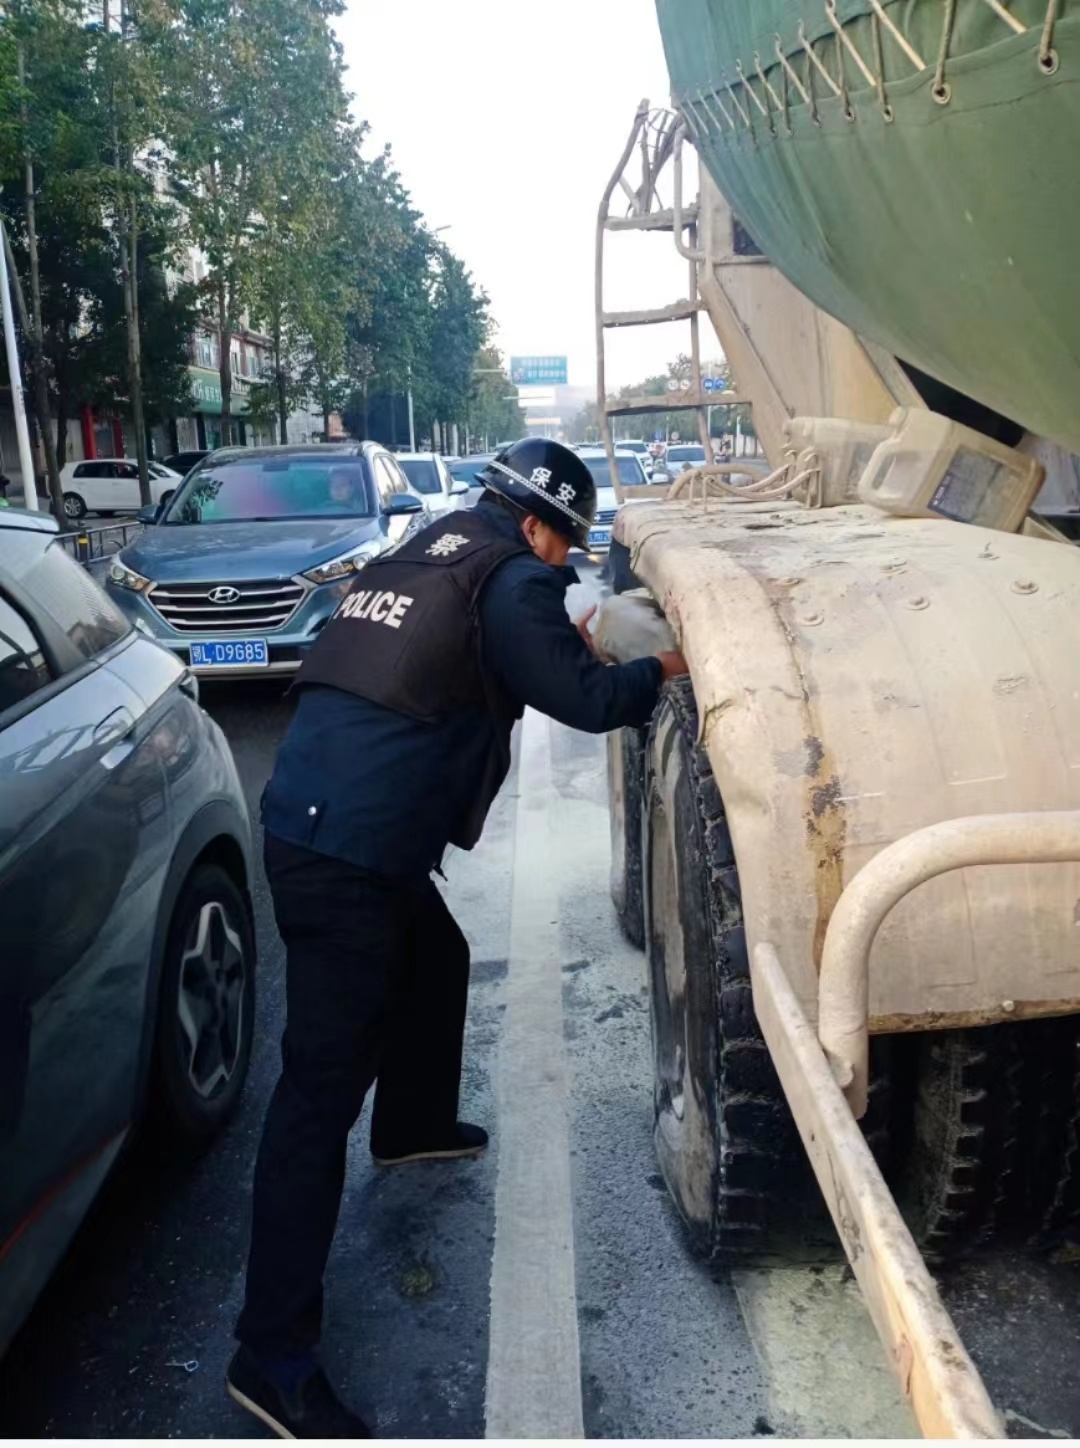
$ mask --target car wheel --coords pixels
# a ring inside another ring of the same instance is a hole
[[[255,993],[255,943],[249,901],[230,875],[218,865],[200,865],[188,880],[174,910],[167,940],[159,998],[154,1061],[154,1114],[179,1138],[195,1145],[206,1140],[220,1128],[238,1103],[249,1064],[253,1037]]]
[[[80,521],[86,514],[87,510],[85,502],[81,496],[76,493],[64,493],[63,498],[63,507],[65,515],[70,521]]]

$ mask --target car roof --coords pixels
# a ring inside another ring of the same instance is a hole
[[[443,456],[432,451],[427,452],[404,452],[395,454],[399,461],[434,461]],[[443,461],[451,461],[444,458]]]
[[[606,450],[602,448],[594,446],[582,447],[579,452],[579,456],[586,457],[607,457]],[[637,456],[632,450],[619,446],[614,449],[616,457],[623,456]]]
[[[54,534],[59,531],[57,522],[50,514],[8,507],[0,510],[0,528]]]
[[[389,451],[377,443],[352,441],[348,443],[292,444],[256,447],[232,446],[216,449],[207,455],[216,461],[225,461],[266,457],[303,456],[329,456],[352,457],[359,456],[364,448],[379,448]]]

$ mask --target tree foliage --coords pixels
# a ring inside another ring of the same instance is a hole
[[[0,202],[24,291],[38,303],[46,417],[63,462],[68,422],[87,404],[131,416],[141,389],[140,415],[149,425],[182,415],[192,408],[188,377],[191,334],[199,324],[219,336],[224,434],[234,411],[230,342],[240,329],[257,329],[270,340],[271,372],[251,388],[252,415],[274,420],[283,439],[289,414],[301,405],[320,409],[328,432],[332,413],[342,411],[367,431],[370,397],[413,398],[419,427],[498,416],[504,433],[514,418],[499,414],[480,367],[490,330],[487,298],[452,250],[426,227],[388,152],[366,153],[366,126],[352,114],[334,22],[344,5],[337,0],[10,0],[0,18]],[[184,280],[193,245],[205,260],[205,276]],[[33,170],[31,195],[24,195],[28,160]],[[40,285],[32,286],[35,251]]]

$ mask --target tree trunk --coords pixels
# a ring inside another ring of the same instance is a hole
[[[132,195],[127,243],[130,249],[122,269],[122,280],[125,286],[125,304],[129,385],[132,419],[139,475],[140,503],[148,507],[153,501],[150,489],[141,370],[141,349],[138,308],[137,243],[137,201]],[[121,239],[121,251],[124,256],[124,240]]]
[[[29,144],[28,108],[26,103],[25,54],[21,40],[17,49],[17,67],[19,84],[22,95],[21,112],[24,152],[25,209],[30,267],[32,317],[27,316],[25,301],[8,240],[5,234],[9,271],[23,330],[30,343],[32,380],[35,406],[44,450],[47,485],[58,525],[65,526],[61,487],[54,443],[49,423],[50,413],[42,334],[42,319],[39,260],[37,239],[34,170]],[[24,496],[27,489],[36,487],[36,478],[24,479]]]
[[[224,447],[232,444],[232,427],[231,404],[232,391],[231,352],[232,331],[229,319],[229,310],[227,303],[225,282],[223,277],[217,284],[219,354],[219,376],[222,399],[221,428],[222,433],[221,442]]]
[[[66,405],[67,390],[58,378],[56,410],[56,464],[59,471],[65,466],[67,459],[67,424],[68,420]]]
[[[125,323],[127,383],[139,476],[140,501],[145,506],[151,502],[145,440],[142,402],[141,353],[135,293],[136,282],[133,272],[133,259],[137,243],[135,222],[136,206],[134,195],[128,197],[125,176],[134,177],[133,157],[121,147],[114,77],[110,87],[113,163],[117,186],[114,205]],[[120,0],[118,17],[121,46],[126,40],[127,12],[124,0]],[[103,11],[103,28],[108,34],[110,15],[106,5]]]
[[[323,430],[323,441],[326,442],[330,441],[330,419],[331,411],[328,392],[324,388],[322,398]]]
[[[286,385],[282,356],[282,341],[280,317],[275,320],[273,332],[273,346],[279,432],[279,441],[283,446],[288,443],[287,421],[288,415]]]
[[[369,403],[369,385],[368,380],[365,376],[363,383],[363,419],[362,440],[367,440],[370,434]]]

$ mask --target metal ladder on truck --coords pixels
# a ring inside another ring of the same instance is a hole
[[[698,291],[698,265],[705,257],[697,248],[698,204],[682,207],[681,117],[667,110],[651,109],[647,100],[640,104],[622,156],[604,192],[598,215],[595,258],[595,283],[598,413],[612,481],[619,503],[631,494],[621,485],[616,465],[612,418],[620,416],[657,414],[686,410],[695,413],[698,435],[708,462],[712,460],[708,413],[716,398],[705,391],[701,371],[699,315],[705,308]],[[689,271],[688,296],[657,309],[607,312],[604,306],[605,241],[610,232],[671,232],[678,252],[687,260]],[[606,341],[608,330],[681,321],[689,322],[691,370],[689,390],[684,393],[631,397],[613,401],[608,398],[606,380]],[[658,187],[660,175],[670,161],[674,172],[674,198],[672,208],[661,208]],[[620,189],[629,202],[629,211],[623,216],[611,214],[613,198]],[[732,405],[745,400],[725,390],[723,404]],[[639,165],[640,173],[636,186],[628,174]]]

